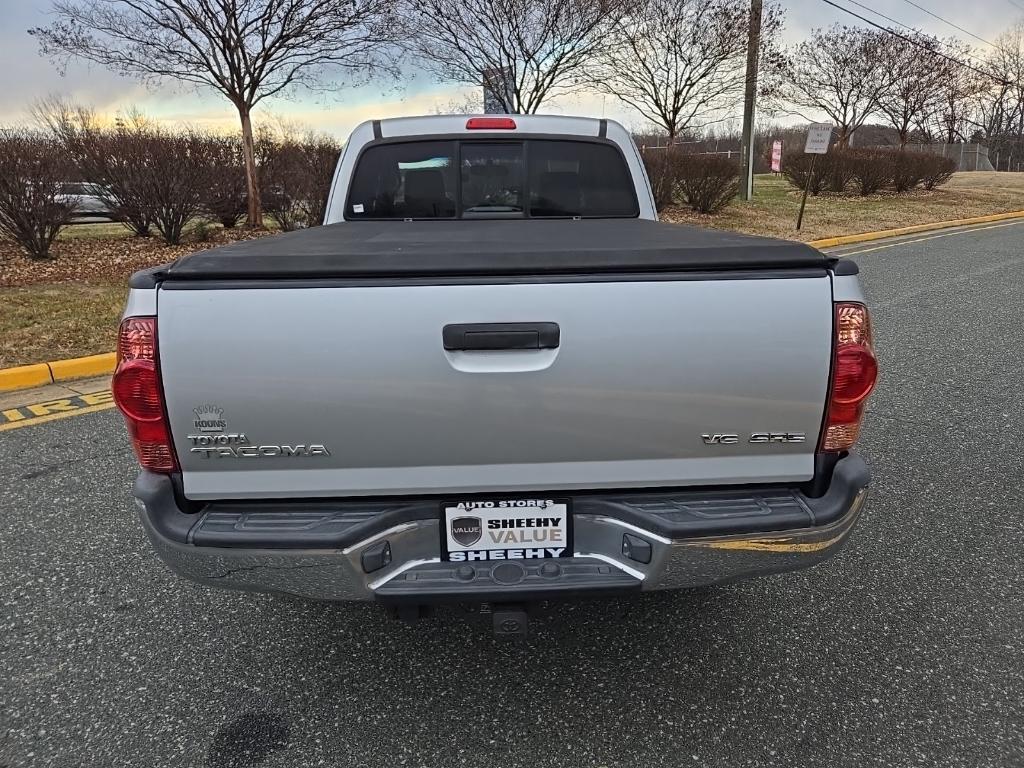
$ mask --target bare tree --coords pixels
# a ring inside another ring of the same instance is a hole
[[[731,107],[742,95],[745,82],[745,62],[750,9],[748,0],[640,0],[614,22],[610,36],[589,68],[589,77],[598,89],[621,100],[668,134],[669,143],[692,125],[706,124],[724,107]],[[777,43],[783,17],[780,6],[771,4],[765,9],[762,24],[762,59],[778,59]]]
[[[464,94],[456,98],[449,99],[445,102],[436,104],[432,110],[433,114],[446,115],[467,115],[478,114],[481,110],[481,96],[479,92],[475,94]]]
[[[534,114],[551,97],[573,91],[584,85],[583,72],[585,66],[606,41],[612,22],[622,7],[622,0],[411,0],[407,24],[407,48],[441,79],[472,85],[486,85],[506,112]]]
[[[28,30],[38,39],[42,53],[62,62],[73,56],[100,64],[116,72],[151,83],[170,81],[220,91],[236,108],[241,124],[248,191],[248,225],[262,226],[259,188],[253,149],[252,109],[265,98],[284,93],[295,86],[318,87],[331,72],[357,73],[394,71],[395,54],[383,55],[396,36],[395,0],[56,0],[52,8],[57,20],[49,26]]]
[[[971,130],[971,120],[975,113],[978,96],[993,86],[992,79],[981,74],[954,61],[948,60],[943,62],[936,102],[927,120],[922,121],[922,127],[928,127],[943,143],[953,143],[959,140],[966,140]],[[971,48],[963,43],[958,43],[946,47],[951,57],[962,61],[972,54]]]
[[[1006,85],[1009,90],[1006,108],[1008,130],[1014,132],[1018,138],[1024,138],[1024,18],[996,38],[994,50],[990,56],[989,64]]]
[[[937,53],[950,44],[920,33],[914,33],[909,39],[893,38],[890,42],[890,56],[894,77],[890,86],[879,98],[878,110],[898,133],[901,150],[908,144],[912,130],[927,115],[934,110],[941,96],[943,85],[949,75],[949,61]]]
[[[826,29],[816,29],[809,39],[797,45],[790,51],[782,70],[785,100],[797,108],[797,113],[808,119],[814,117],[799,111],[803,109],[826,115],[837,127],[836,144],[846,146],[852,133],[878,110],[880,101],[895,79],[890,53],[893,38],[884,32],[838,25]]]
[[[986,69],[992,73],[992,81],[975,93],[975,111],[970,120],[989,145],[990,157],[997,161],[1001,154],[1007,157],[1008,163],[1011,156],[1016,155],[1019,159],[1024,153],[1024,20],[997,36],[995,45],[985,58]]]

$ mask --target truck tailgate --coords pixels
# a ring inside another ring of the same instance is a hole
[[[430,285],[315,284],[238,287],[166,284],[158,293],[159,353],[170,423],[189,499],[467,493],[797,481],[811,479],[828,383],[831,349],[831,283],[824,270],[810,275],[775,279],[665,279]],[[557,323],[556,348],[446,351],[442,336],[446,324]],[[790,434],[783,441],[751,442],[754,433]]]

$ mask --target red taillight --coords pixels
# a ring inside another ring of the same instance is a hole
[[[119,330],[117,352],[117,366],[111,383],[114,400],[123,415],[137,456],[143,468],[157,472],[172,472],[179,469],[171,441],[164,404],[156,352],[156,317],[133,317],[124,319]]]
[[[467,130],[513,130],[517,127],[514,119],[507,117],[474,117],[468,119],[465,126]]]
[[[877,361],[873,351],[870,319],[867,308],[862,304],[850,302],[836,304],[835,315],[835,345],[829,401],[825,428],[821,443],[821,450],[831,452],[848,450],[856,442],[865,404],[875,385],[878,373]]]

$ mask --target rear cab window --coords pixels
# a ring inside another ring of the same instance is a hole
[[[476,139],[470,140],[415,140],[373,145],[363,151],[355,167],[344,216],[350,220],[449,219],[461,218],[606,218],[639,216],[639,208],[631,176],[620,150],[611,143],[574,140],[525,139],[521,140]]]

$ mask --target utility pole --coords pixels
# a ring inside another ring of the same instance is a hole
[[[743,133],[741,151],[741,176],[740,199],[747,201],[752,200],[753,190],[754,147],[754,131],[759,55],[762,20],[762,0],[751,0],[750,20],[749,24],[743,123]]]

